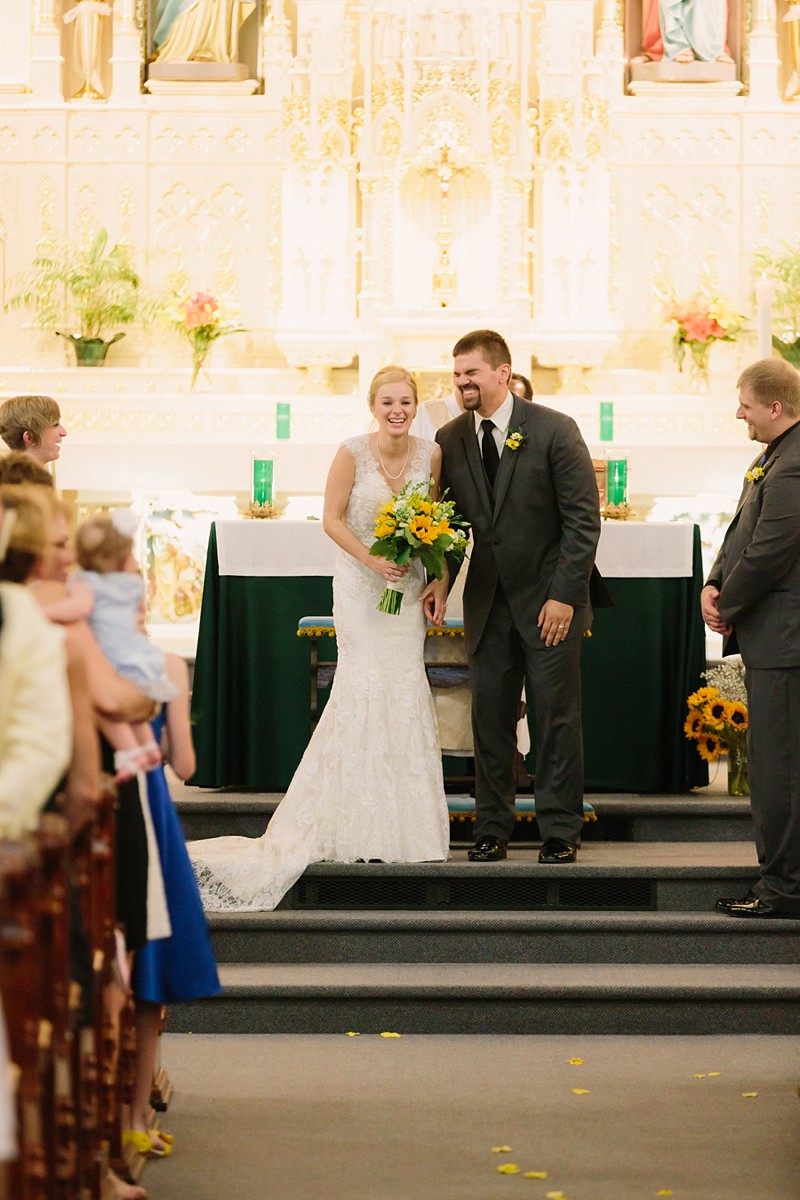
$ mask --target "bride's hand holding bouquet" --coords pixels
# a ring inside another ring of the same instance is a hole
[[[391,569],[376,568],[390,582],[400,583],[413,559],[419,559],[426,572],[441,581],[446,569],[445,558],[462,560],[468,544],[465,523],[456,515],[454,502],[446,499],[433,500],[434,480],[409,484],[378,510],[375,523],[375,541],[369,551],[370,555]],[[395,587],[386,587],[377,606],[380,611],[396,615],[400,611],[403,593]]]

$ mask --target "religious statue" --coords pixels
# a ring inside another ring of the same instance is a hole
[[[74,29],[73,40],[75,58],[82,81],[81,86],[72,98],[106,99],[101,70],[101,56],[102,18],[111,14],[111,5],[101,0],[76,0],[75,5],[63,14],[64,25],[72,24]]]
[[[233,63],[238,61],[239,30],[244,20],[255,7],[255,0],[158,0],[154,38],[155,52],[152,59],[161,62],[202,62]]]
[[[696,60],[734,63],[726,44],[727,26],[727,0],[643,0],[642,15],[642,52],[631,61],[638,63],[663,59],[680,63],[689,63]]]
[[[790,2],[782,19],[786,24],[790,59],[791,75],[784,94],[784,100],[800,100],[800,3]]]

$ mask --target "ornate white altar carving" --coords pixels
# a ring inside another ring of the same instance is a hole
[[[278,449],[292,490],[317,491],[334,441],[363,426],[365,383],[379,364],[395,358],[418,370],[426,388],[446,389],[452,343],[467,329],[490,324],[508,335],[517,367],[547,389],[557,367],[564,390],[551,401],[573,413],[597,446],[597,396],[616,399],[616,440],[633,454],[633,491],[680,496],[715,486],[734,491],[750,447],[732,415],[735,377],[756,350],[756,335],[712,351],[713,398],[682,395],[654,297],[653,280],[668,276],[681,296],[710,276],[733,306],[752,314],[752,251],[794,236],[800,216],[798,109],[782,99],[788,78],[787,34],[770,0],[736,7],[738,97],[679,83],[648,96],[628,94],[625,57],[632,52],[613,0],[305,0],[264,2],[254,37],[258,94],[244,96],[176,81],[169,95],[143,92],[144,0],[115,0],[104,21],[100,68],[106,99],[71,100],[77,67],[62,19],[77,0],[19,0],[0,6],[0,279],[7,298],[10,278],[27,266],[46,227],[74,235],[98,225],[135,246],[147,284],[157,289],[170,272],[183,269],[192,287],[230,287],[248,332],[214,345],[210,392],[190,396],[185,348],[134,329],[110,351],[108,367],[94,372],[67,367],[58,338],[29,327],[26,313],[0,313],[0,391],[51,390],[63,404],[70,434],[59,471],[65,486],[118,492],[173,482],[202,491],[244,490],[247,454],[257,439],[272,437],[277,399],[293,401],[292,441]]]

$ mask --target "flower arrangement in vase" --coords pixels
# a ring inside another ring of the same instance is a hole
[[[725,753],[728,757],[728,793],[733,796],[749,796],[749,785],[746,742],[748,715],[742,662],[733,659],[703,673],[708,685],[700,688],[687,698],[688,713],[684,725],[685,737],[696,742],[698,753],[707,763],[716,761]]]
[[[154,305],[155,318],[189,341],[192,360],[191,390],[195,388],[202,368],[206,362],[212,345],[218,338],[246,331],[238,322],[232,308],[210,291],[190,291],[176,288],[170,291],[169,298]]]
[[[689,377],[692,390],[706,393],[709,389],[708,375],[710,350],[715,341],[735,341],[744,326],[744,317],[719,298],[697,296],[689,301],[672,301],[665,307],[664,318],[673,325],[672,353],[679,371],[682,372],[687,349],[689,353]]]

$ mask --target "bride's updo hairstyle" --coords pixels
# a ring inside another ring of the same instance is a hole
[[[419,406],[417,384],[415,377],[404,368],[394,365],[389,365],[380,369],[373,378],[370,385],[368,399],[370,410],[373,410],[378,390],[383,386],[387,384],[402,382],[407,384],[413,393],[415,405],[415,409]]]

